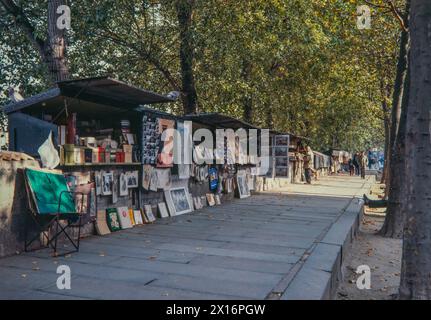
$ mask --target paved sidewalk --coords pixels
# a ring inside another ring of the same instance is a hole
[[[334,259],[338,258],[340,249],[358,212],[358,201],[353,196],[360,196],[370,183],[355,177],[324,177],[313,185],[292,185],[287,188],[259,194],[247,199],[243,199],[172,218],[160,220],[156,223],[118,232],[104,237],[95,236],[82,240],[80,252],[61,258],[51,258],[46,250],[0,259],[0,298],[7,299],[264,299],[320,298],[316,288],[320,282],[331,281],[331,270],[325,269],[335,263],[328,252],[333,252]],[[66,263],[72,272],[71,290],[58,290],[56,268]],[[305,277],[310,280],[304,281],[300,278]]]

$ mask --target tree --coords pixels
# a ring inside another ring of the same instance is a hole
[[[431,38],[429,34],[429,27],[431,23],[431,3],[427,0],[414,0],[411,5],[411,20],[410,25],[411,47],[409,100],[407,116],[406,155],[406,164],[405,168],[407,189],[404,200],[407,208],[405,230],[404,228],[400,295],[400,299],[431,299],[431,198],[430,194],[431,186],[431,133],[430,129],[431,119],[431,83],[428,78],[431,73]]]
[[[195,0],[177,0],[176,6],[180,39],[180,58],[181,68],[182,90],[182,94],[184,114],[195,113],[197,105],[197,95],[195,85],[193,65],[194,59],[194,55],[193,26],[193,13],[195,4]]]
[[[385,164],[389,169],[389,175],[386,182],[388,193],[388,203],[384,225],[379,233],[387,237],[402,238],[405,216],[405,211],[402,207],[402,204],[405,191],[405,175],[399,173],[404,171],[405,161],[405,127],[408,99],[407,95],[408,89],[406,80],[408,69],[408,58],[410,47],[410,39],[408,31],[409,22],[410,0],[407,0],[406,7],[402,19],[403,25],[400,38],[400,50],[398,59],[397,68],[392,104],[392,125],[390,133],[390,146],[389,159]]]
[[[66,4],[66,0],[52,0],[48,1],[47,12],[47,29],[46,38],[41,37],[38,33],[35,27],[25,13],[22,7],[17,5],[13,0],[0,0],[0,2],[6,11],[13,19],[13,20],[25,34],[28,40],[38,52],[41,60],[46,66],[49,73],[50,80],[54,83],[67,79],[69,76],[69,72],[66,61],[66,46],[65,29],[59,28],[57,25],[57,20],[59,16],[57,9],[61,6]]]

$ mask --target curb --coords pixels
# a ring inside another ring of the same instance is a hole
[[[363,190],[368,188],[373,179],[369,177],[351,200],[344,212],[340,215],[321,240],[316,243],[311,255],[304,263],[301,268],[280,298],[280,300],[329,300],[334,297],[339,283],[342,279],[342,265],[346,251],[355,239],[359,229],[360,223],[364,208],[363,203],[361,200]]]

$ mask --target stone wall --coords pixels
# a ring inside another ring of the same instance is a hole
[[[22,169],[26,167],[39,168],[38,161],[0,161],[0,257],[11,255],[24,250],[24,220],[28,211],[27,198],[24,181],[23,173]]]

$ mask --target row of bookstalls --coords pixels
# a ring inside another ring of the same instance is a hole
[[[288,183],[301,181],[303,174],[303,155],[306,138],[284,133],[269,131],[269,170],[261,173],[259,163],[260,152],[255,156],[244,155],[241,150],[232,155],[226,147],[216,163],[197,163],[193,161],[176,164],[172,157],[177,150],[183,158],[187,149],[176,145],[172,139],[165,139],[164,133],[175,128],[180,134],[182,143],[191,143],[193,156],[199,154],[203,159],[208,149],[200,147],[201,140],[195,141],[191,138],[204,129],[216,135],[216,129],[245,129],[248,134],[245,138],[256,137],[257,151],[262,149],[262,129],[237,119],[217,113],[203,113],[180,116],[150,108],[151,104],[163,104],[161,109],[169,110],[169,106],[174,100],[170,97],[137,88],[107,77],[99,77],[59,82],[57,87],[40,94],[6,106],[3,110],[8,114],[9,128],[9,146],[10,150],[37,156],[39,148],[51,134],[61,162],[56,168],[65,175],[69,188],[73,190],[90,190],[86,195],[86,211],[83,234],[99,233],[103,234],[145,222],[198,210],[204,206],[218,205],[235,197],[247,198],[255,191],[266,190],[273,181]],[[314,163],[320,170],[330,166],[324,154],[315,153]],[[242,144],[237,138],[234,143]]]

